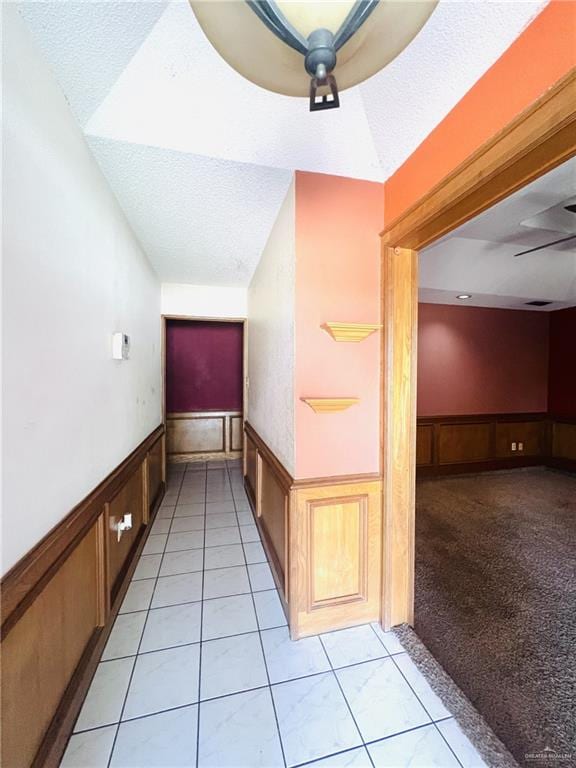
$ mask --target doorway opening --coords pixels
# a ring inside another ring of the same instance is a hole
[[[245,354],[244,321],[206,320],[176,317],[164,317],[164,415],[166,426],[166,452],[168,462],[186,462],[240,459],[242,455],[242,446],[244,403],[244,374]]]

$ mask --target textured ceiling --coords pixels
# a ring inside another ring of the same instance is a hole
[[[306,101],[269,93],[244,80],[223,61],[206,40],[186,0],[174,2],[59,2],[19,3],[20,10],[60,82],[74,112],[87,133],[91,147],[124,210],[162,280],[225,285],[248,284],[295,168],[380,181],[391,175],[482,74],[501,55],[546,2],[476,1],[440,2],[431,19],[409,47],[381,73],[342,94],[340,110],[309,114]]]
[[[535,299],[554,302],[540,311],[549,311],[576,304],[576,239],[515,258],[514,254],[568,236],[567,228],[576,235],[576,213],[561,219],[561,229],[554,229],[559,219],[550,209],[562,203],[573,202],[576,189],[576,159],[572,159],[489,209],[422,252],[420,256],[420,299],[434,303],[462,303],[454,297],[459,293],[471,293],[473,298],[464,303],[479,306],[492,306],[531,309],[524,303]],[[540,228],[526,225],[537,214]]]

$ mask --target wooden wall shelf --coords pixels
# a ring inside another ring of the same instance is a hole
[[[335,341],[342,342],[358,342],[362,341],[376,331],[383,327],[379,324],[366,324],[350,323],[334,322],[330,321],[323,324],[322,328],[330,334]]]
[[[342,411],[347,409],[353,405],[359,403],[359,398],[300,398],[304,402],[317,413],[325,413]]]

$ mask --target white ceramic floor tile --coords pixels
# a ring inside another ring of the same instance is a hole
[[[332,672],[326,674],[309,677],[273,686],[272,690],[286,759],[288,766],[292,766],[340,751],[359,746],[363,743]]]
[[[110,764],[111,768],[196,768],[197,732],[197,705],[193,705],[128,722],[124,722],[120,725],[112,759]]]
[[[355,749],[339,753],[320,760],[314,763],[314,768],[372,768],[372,764],[365,747],[360,747]]]
[[[458,762],[434,726],[427,726],[369,745],[368,749],[373,760],[375,768],[459,768]]]
[[[141,612],[121,614],[117,616],[102,656],[102,661],[133,655],[137,653],[147,614],[145,610]]]
[[[262,631],[262,640],[271,684],[275,683],[327,671],[331,667],[318,637],[310,637],[295,641],[290,640],[288,627],[279,628]]]
[[[276,590],[266,590],[268,591],[255,592],[253,595],[259,627],[261,630],[279,627],[286,625],[287,621],[278,594]]]
[[[182,517],[197,516],[204,516],[204,502],[199,503],[185,504],[178,505],[175,509],[174,516],[176,518]]]
[[[250,592],[250,586],[246,566],[238,566],[234,567],[204,571],[204,589],[203,598],[207,599],[232,595],[236,595]]]
[[[237,516],[239,525],[243,526],[254,525],[254,518],[251,512],[247,511],[240,511],[242,512],[237,512]]]
[[[174,575],[202,570],[204,553],[200,548],[193,550],[186,550],[169,553],[165,553],[163,559],[159,575],[164,576]]]
[[[270,691],[266,688],[228,696],[217,700],[201,703],[200,713],[199,765],[203,768],[283,768],[284,764]]]
[[[202,626],[202,640],[208,640],[243,633],[256,631],[258,628],[251,594],[219,598],[205,601],[203,605]]]
[[[177,533],[197,531],[203,531],[205,519],[204,516],[194,516],[173,518],[171,526],[170,533]]]
[[[234,545],[226,545],[218,547],[208,547],[205,551],[205,566],[206,570],[244,565],[245,563],[244,553],[241,545],[236,544]]]
[[[322,642],[333,667],[340,667],[384,657],[388,655],[386,650],[369,625],[362,625],[325,634],[321,636]]]
[[[243,544],[245,554],[246,562],[250,564],[256,563],[267,562],[266,554],[260,541],[256,542],[247,542]]]
[[[260,537],[256,525],[252,524],[250,525],[240,526],[240,530],[241,538],[243,542],[260,542]]]
[[[201,603],[188,603],[183,605],[178,605],[155,609],[150,611],[142,639],[140,652],[152,651],[200,641]]]
[[[168,534],[170,527],[170,520],[162,518],[157,518],[152,525],[151,530],[151,534]]]
[[[379,623],[373,622],[371,625],[373,629],[385,646],[389,654],[392,654],[405,652],[406,651],[393,631],[384,632]]]
[[[241,543],[239,529],[237,525],[236,527],[207,530],[205,534],[205,546],[208,547],[219,546],[233,544],[237,544]]]
[[[193,644],[146,654],[138,655],[123,714],[123,720],[197,702],[198,694],[199,654],[200,644]]]
[[[116,725],[72,735],[60,764],[60,768],[100,768],[107,765],[112,748],[116,731]]]
[[[206,504],[206,515],[218,514],[235,512],[235,507],[233,501],[213,502],[208,501]]]
[[[174,515],[175,507],[160,507],[156,515],[156,519],[171,519]]]
[[[203,487],[188,487],[190,488],[181,489],[178,499],[178,503],[183,505],[188,504],[205,502],[206,492]]]
[[[455,719],[452,718],[436,724],[438,728],[464,768],[488,768],[486,764],[474,746],[459,726]]]
[[[143,555],[155,554],[162,553],[165,547],[167,539],[167,534],[150,534],[148,538],[142,552]]]
[[[134,664],[134,657],[102,662],[98,666],[74,729],[75,732],[94,728],[118,722]]]
[[[155,582],[154,578],[149,580],[132,581],[129,586],[119,612],[120,614],[137,611],[148,610],[154,590]]]
[[[182,603],[200,601],[202,597],[202,572],[194,572],[158,578],[152,601],[151,607],[156,608],[179,604]]]
[[[247,566],[252,590],[255,592],[272,589],[276,587],[269,565],[266,563],[258,563],[256,564],[251,564]]]
[[[258,634],[254,633],[209,641],[202,645],[201,698],[206,699],[267,685],[267,675]]]
[[[427,681],[407,654],[403,653],[394,656],[394,661],[408,681],[410,685],[433,720],[450,717],[451,713],[446,708],[440,699],[432,689]]]
[[[336,674],[365,741],[377,740],[426,723],[431,721],[424,709],[394,664],[393,660],[389,657],[338,670]]]
[[[204,545],[204,531],[193,531],[192,532],[178,533],[172,533],[169,535],[166,547],[166,552],[170,552],[177,551],[202,548]]]
[[[186,466],[186,472],[206,472],[206,461],[200,461],[198,462],[188,462]]]
[[[158,574],[162,558],[162,554],[156,554],[152,555],[142,555],[139,560],[133,576],[133,580],[137,580],[155,578]],[[165,521],[169,523],[171,521]]]
[[[206,528],[211,529],[233,527],[237,525],[237,520],[236,515],[233,511],[228,513],[211,514],[206,516]]]

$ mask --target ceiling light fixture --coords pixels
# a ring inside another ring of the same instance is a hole
[[[259,86],[278,93],[294,96],[309,96],[310,111],[339,107],[339,91],[358,84],[382,69],[406,47],[425,24],[435,7],[438,0],[190,0],[190,4],[204,32],[214,47],[227,62],[242,75]]]
[[[455,297],[459,300],[466,300],[472,298],[472,295],[470,294],[460,294]]]

